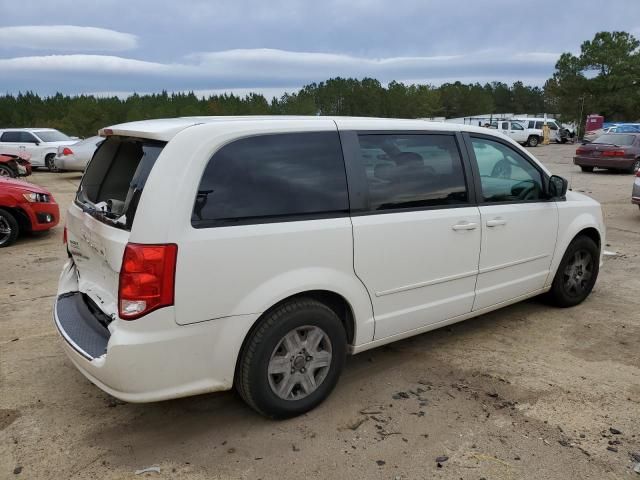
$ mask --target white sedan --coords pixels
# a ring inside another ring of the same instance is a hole
[[[74,171],[84,172],[96,149],[105,139],[99,136],[93,136],[72,145],[58,147],[58,152],[54,159],[54,165],[57,170]]]

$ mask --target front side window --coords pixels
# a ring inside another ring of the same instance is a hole
[[[517,130],[522,131],[524,130],[523,126],[517,123],[512,123],[512,130]]]
[[[463,168],[455,137],[449,135],[429,134],[425,135],[417,134],[377,134],[373,135],[359,135],[360,153],[366,172],[366,176],[369,192],[369,210],[374,211],[403,208],[419,208],[448,205],[462,204],[468,202],[468,196]]]
[[[273,134],[257,136],[238,140],[221,148],[210,160],[202,176],[192,214],[192,226],[199,228],[265,219],[299,218],[303,216],[326,214],[330,215],[347,213],[349,208],[345,167],[338,132],[311,132],[307,133]]]
[[[543,198],[542,175],[534,166],[517,151],[503,144],[492,140],[481,138],[472,138],[473,147],[480,174],[482,193],[485,202],[524,201],[535,201]]]
[[[36,143],[39,141],[38,140],[34,135],[29,132],[20,132],[20,139],[19,141],[23,143]]]

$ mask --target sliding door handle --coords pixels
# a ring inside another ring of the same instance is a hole
[[[499,219],[488,220],[486,223],[487,227],[494,227],[504,225],[506,225],[506,220],[498,218]]]
[[[474,230],[478,227],[477,223],[464,222],[462,223],[456,224],[452,226],[452,229],[456,231],[461,230]]]

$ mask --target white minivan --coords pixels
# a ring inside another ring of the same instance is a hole
[[[130,402],[147,402],[236,388],[247,403],[263,415],[280,418],[303,414],[324,400],[337,383],[346,356],[479,315],[545,292],[561,307],[577,305],[589,295],[598,275],[605,232],[600,205],[589,197],[568,191],[566,180],[552,174],[521,146],[498,132],[479,127],[408,120],[326,117],[194,117],[134,122],[102,129],[104,140],[87,168],[66,219],[65,236],[69,259],[62,272],[53,317],[67,354],[84,376],[111,395]]]

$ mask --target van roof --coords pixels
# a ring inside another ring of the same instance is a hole
[[[411,119],[380,118],[368,117],[312,116],[291,116],[273,115],[271,116],[196,116],[146,120],[119,124],[100,129],[98,133],[102,136],[117,135],[139,137],[163,141],[168,141],[181,131],[192,126],[203,124],[238,122],[290,122],[292,128],[299,122],[308,122],[333,120],[340,129],[376,130],[383,129],[414,129],[450,131],[486,132],[487,128],[460,124]]]

